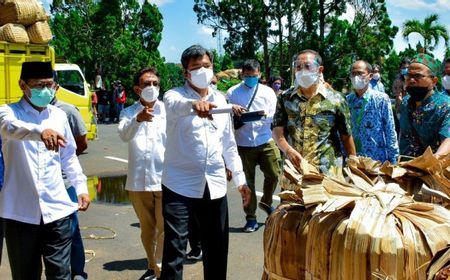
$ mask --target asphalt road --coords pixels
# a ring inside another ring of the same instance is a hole
[[[110,280],[117,279],[138,279],[146,269],[145,253],[141,244],[139,224],[131,205],[126,202],[126,195],[123,191],[123,177],[126,173],[127,167],[127,145],[120,140],[117,133],[117,125],[98,125],[98,139],[89,143],[89,147],[86,153],[80,156],[80,160],[86,175],[91,178],[99,177],[102,184],[101,190],[97,185],[96,190],[101,192],[90,195],[98,200],[93,202],[87,212],[79,214],[81,227],[90,227],[81,231],[84,238],[85,248],[96,255],[88,254],[86,258],[91,259],[86,265],[86,270],[89,275],[89,279]],[[238,191],[230,185],[228,193],[230,224],[230,240],[228,262],[228,279],[245,280],[261,279],[264,258],[263,247],[263,237],[265,213],[258,209],[257,215],[260,229],[253,233],[243,233],[242,230],[245,220]],[[192,280],[203,279],[201,262],[184,264],[184,279]],[[6,251],[4,247],[2,264],[0,268],[0,279],[11,279]],[[262,174],[257,172],[257,190],[262,191]],[[115,185],[113,190],[108,188],[108,184]]]

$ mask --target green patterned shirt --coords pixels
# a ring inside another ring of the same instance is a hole
[[[311,163],[319,167],[320,171],[327,174],[331,171],[332,167],[342,168],[342,156],[339,135],[351,135],[351,119],[349,109],[345,99],[340,93],[322,84],[320,84],[315,95],[308,99],[302,95],[300,89],[292,88],[288,90],[278,97],[278,101],[275,115],[273,121],[273,127],[284,127],[285,134],[290,145],[295,149],[307,160]]]

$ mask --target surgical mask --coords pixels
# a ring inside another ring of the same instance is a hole
[[[212,69],[201,67],[202,68],[190,71],[191,77],[191,83],[196,87],[201,89],[205,89],[209,86],[214,75]]]
[[[379,77],[381,77],[379,73],[374,73],[372,78],[377,81],[381,78]]]
[[[30,102],[34,105],[38,107],[44,108],[54,99],[55,95],[55,89],[45,87],[47,88],[31,88],[30,91],[31,93]]]
[[[279,91],[281,87],[281,84],[273,84],[272,87],[274,90],[275,91]]]
[[[317,72],[313,72],[306,70],[299,70],[301,71],[297,71],[295,75],[296,77],[296,83],[302,88],[308,88],[310,87],[318,81],[319,77],[319,73]]]
[[[256,76],[246,76],[248,77],[244,77],[244,81],[245,85],[246,85],[251,88],[255,87],[258,83],[259,78]]]
[[[408,68],[402,68],[400,72],[402,73],[400,74],[404,76],[408,74]]]
[[[416,87],[408,86],[410,87],[406,87],[406,90],[410,96],[411,100],[415,102],[417,102],[422,101],[425,97],[430,91],[431,90],[427,88],[429,87]]]
[[[154,86],[148,86],[144,88],[141,93],[141,98],[146,102],[154,102],[152,101],[158,100],[157,99],[159,95],[159,88]]]
[[[360,76],[352,76],[351,79],[352,84],[355,89],[358,90],[364,89],[367,86],[368,82],[365,78],[366,77]]]
[[[447,90],[450,90],[450,75],[445,75],[442,79],[442,83],[443,87]]]

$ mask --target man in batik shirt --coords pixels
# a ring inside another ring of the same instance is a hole
[[[323,72],[322,59],[316,51],[310,50],[304,50],[298,55],[296,63],[296,82],[297,86],[288,90],[279,97],[273,121],[273,138],[289,160],[295,165],[300,165],[301,160],[305,159],[310,163],[316,165],[323,174],[338,173],[342,165],[342,155],[340,145],[340,139],[348,155],[356,155],[355,148],[351,132],[351,120],[349,111],[346,101],[339,92],[325,86],[319,75]]]
[[[352,133],[356,148],[357,155],[366,156],[382,162],[389,161],[392,163],[396,163],[399,152],[398,147],[397,135],[395,131],[394,119],[390,100],[387,94],[370,88],[369,84],[372,74],[372,67],[367,61],[359,60],[352,65],[351,74],[351,82],[355,91],[347,95],[347,100],[351,114],[352,124]]]
[[[408,73],[405,77],[406,89],[409,95],[404,98],[401,106],[400,127],[401,132],[400,141],[400,154],[416,157],[422,155],[427,147],[431,147],[437,158],[445,155],[450,152],[450,97],[434,91],[434,89],[438,80],[437,76],[440,72],[440,64],[427,54],[419,54],[413,60],[408,69]]]

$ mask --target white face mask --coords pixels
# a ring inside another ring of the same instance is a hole
[[[447,90],[450,90],[450,75],[445,75],[442,80],[443,87]]]
[[[191,77],[190,82],[196,87],[200,89],[203,89],[208,88],[214,75],[213,70],[208,68],[201,67],[200,69],[190,71]]]
[[[146,102],[152,102],[156,100],[158,100],[157,99],[159,95],[159,88],[154,86],[146,86],[142,91],[140,97]]]
[[[351,79],[352,84],[355,89],[358,90],[364,89],[367,86],[368,82],[365,77],[361,76],[353,76]]]
[[[377,81],[381,78],[379,77],[381,77],[379,73],[374,73],[372,78]]]
[[[296,77],[296,83],[302,88],[309,88],[319,80],[319,73],[315,71],[313,72],[306,70],[299,70],[301,71],[297,71],[295,75]]]

